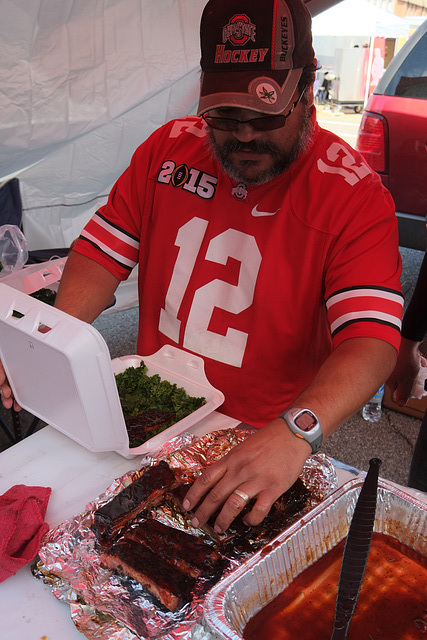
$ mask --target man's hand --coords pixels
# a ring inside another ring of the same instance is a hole
[[[396,365],[394,371],[388,379],[387,384],[392,392],[394,401],[400,406],[404,406],[411,396],[413,388],[418,376],[421,366],[425,366],[426,361],[419,351],[419,342],[406,339],[402,337],[401,344]]]
[[[1,400],[3,405],[6,409],[10,409],[13,405],[15,410],[18,411],[22,408],[14,401],[12,391],[5,373],[4,368],[0,361],[0,392]]]
[[[209,466],[195,482],[188,492],[184,501],[184,509],[193,509],[203,500],[197,508],[192,524],[196,527],[202,525],[223,505],[215,523],[215,530],[219,533],[225,531],[237,515],[246,505],[245,494],[249,499],[256,498],[255,505],[245,517],[245,522],[252,526],[259,524],[266,516],[275,500],[293,485],[301,473],[307,458],[311,452],[311,446],[306,442],[299,439],[291,432],[282,418],[277,418],[260,430],[251,435],[242,443],[232,448],[230,452],[220,460]]]
[[[206,469],[189,490],[184,501],[184,508],[195,510],[194,526],[202,525],[216,512],[220,510],[214,526],[218,532],[224,531],[244,507],[248,499],[256,498],[255,505],[245,517],[245,522],[252,526],[260,523],[268,513],[274,501],[297,480],[311,451],[309,443],[296,437],[282,418],[277,418],[235,447],[223,458]],[[311,383],[294,402],[292,406],[310,409],[318,416],[325,439],[346,420],[361,408],[392,372],[396,362],[396,349],[380,339],[360,337],[345,340],[330,354]]]

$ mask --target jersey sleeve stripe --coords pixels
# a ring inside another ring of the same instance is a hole
[[[375,322],[393,327],[400,332],[401,326],[401,321],[395,316],[374,310],[372,311],[361,311],[358,313],[352,313],[344,314],[337,319],[336,321],[331,323],[331,330],[333,336],[344,327],[356,322]]]
[[[380,297],[363,298],[349,298],[335,304],[328,309],[328,317],[331,325],[341,317],[346,314],[371,315],[376,313],[381,314],[387,314],[392,317],[394,317],[400,322],[403,308],[401,303],[397,303]]]
[[[121,229],[105,220],[102,216],[97,213],[91,219],[84,228],[81,233],[80,237],[85,239],[94,246],[99,248],[105,254],[124,266],[128,269],[132,269],[138,261],[139,253],[139,242],[132,236]]]
[[[329,297],[326,303],[332,337],[345,328],[355,324],[364,325],[363,334],[369,335],[369,324],[372,332],[376,335],[375,325],[386,325],[400,334],[404,299],[400,292],[386,288],[366,286],[339,291]],[[359,331],[355,326],[353,330]]]
[[[398,348],[400,341],[400,332],[396,326],[386,322],[376,319],[366,318],[367,323],[371,323],[377,327],[381,326],[388,327],[394,331],[399,338],[395,346]],[[332,338],[334,338],[347,328],[353,325],[361,326],[361,319],[359,318],[354,320],[349,320],[348,322],[344,323],[337,328],[332,334]],[[379,337],[384,340],[389,341],[392,345],[393,343],[392,339],[387,339],[384,334],[377,336],[372,331],[372,335],[368,337]],[[365,336],[370,334],[363,332],[359,334]]]
[[[363,287],[345,290],[337,292],[329,297],[326,302],[327,310],[333,305],[344,300],[349,300],[350,298],[367,297],[380,297],[383,299],[395,302],[403,307],[404,298],[402,294],[391,289],[374,287]]]
[[[126,232],[121,228],[112,222],[106,219],[100,212],[96,212],[92,217],[92,221],[100,226],[101,228],[106,230],[113,234],[116,238],[120,239],[124,242],[138,250],[139,248],[139,239],[131,234]]]
[[[92,236],[84,229],[79,237],[89,242],[92,246],[96,247],[120,265],[130,271],[135,267],[137,261],[132,261],[125,258],[125,257],[114,251],[109,247]]]

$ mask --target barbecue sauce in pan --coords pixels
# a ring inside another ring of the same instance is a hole
[[[374,532],[366,569],[355,611],[348,632],[348,640],[427,640],[427,558],[387,535]],[[330,640],[333,626],[338,583],[345,540],[344,540],[294,579],[290,585],[248,621],[243,634],[244,640],[294,640],[298,638],[306,640]]]

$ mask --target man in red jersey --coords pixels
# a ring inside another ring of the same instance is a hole
[[[393,202],[377,176],[345,142],[318,126],[312,98],[316,65],[312,43],[310,14],[301,0],[209,0],[201,20],[201,82],[198,116],[174,120],[153,133],[136,151],[129,166],[113,188],[108,201],[87,224],[69,256],[55,306],[91,323],[108,303],[119,282],[138,264],[140,318],[137,353],[148,355],[169,343],[203,357],[207,378],[226,395],[221,411],[256,428],[256,433],[203,473],[187,494],[185,508],[196,508],[194,524],[203,524],[217,509],[216,529],[223,532],[250,498],[257,498],[245,521],[254,526],[264,518],[274,501],[296,481],[308,456],[319,448],[323,439],[363,406],[392,372],[399,344],[403,300],[400,290],[400,260]],[[6,379],[2,384],[4,406],[12,404]]]

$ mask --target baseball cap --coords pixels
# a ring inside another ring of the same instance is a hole
[[[291,101],[304,67],[312,63],[314,59],[312,40],[311,14],[302,0],[209,0],[203,11],[200,27],[202,72],[198,115],[220,106],[234,106],[274,114],[282,113]]]

